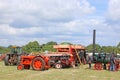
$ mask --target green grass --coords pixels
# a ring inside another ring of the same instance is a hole
[[[60,69],[51,69],[44,71],[36,71],[29,69],[31,70],[24,70],[20,71],[16,69],[18,68],[15,66],[4,66],[4,62],[0,62],[0,80],[120,80],[120,71],[110,72],[112,71],[106,71],[104,70],[100,71],[85,69],[89,66],[87,65],[85,65],[78,68],[72,69],[74,68]]]

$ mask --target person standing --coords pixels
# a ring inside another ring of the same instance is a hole
[[[90,58],[89,53],[86,58],[87,60],[88,65],[89,63],[89,69],[91,69],[91,56]]]
[[[110,58],[110,71],[115,71],[115,58],[113,53]]]
[[[106,60],[107,56],[106,53],[104,53],[103,62],[104,63],[103,68],[104,69],[106,70],[106,63],[107,65]]]

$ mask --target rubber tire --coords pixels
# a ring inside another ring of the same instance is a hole
[[[9,55],[6,55],[5,59],[4,60],[5,67],[6,66],[10,65],[9,64]]]
[[[24,69],[24,65],[20,64],[17,66],[17,70],[23,70]],[[22,68],[19,68],[20,67]]]
[[[44,60],[40,57],[35,57],[37,58],[34,58],[31,65],[33,70],[40,71],[45,70],[45,64]],[[37,68],[34,66],[35,61],[39,61],[41,63],[41,67]]]
[[[59,63],[56,63],[55,66],[56,69],[61,69],[62,67],[63,66]]]

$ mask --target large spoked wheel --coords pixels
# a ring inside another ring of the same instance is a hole
[[[5,59],[4,60],[5,65],[8,66],[9,64],[9,55],[6,55]]]
[[[119,69],[119,63],[115,65],[115,70],[118,71]]]
[[[56,63],[55,66],[56,69],[61,69],[62,67],[63,66],[59,63]]]
[[[95,63],[94,68],[96,70],[102,70],[103,66],[102,67],[102,63]]]
[[[24,65],[20,64],[17,66],[18,71],[19,70],[23,70],[24,69]]]
[[[34,58],[32,62],[32,66],[31,64],[33,70],[41,71],[45,69],[45,63],[43,59],[39,57],[35,58]]]

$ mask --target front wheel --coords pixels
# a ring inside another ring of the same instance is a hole
[[[18,71],[19,70],[23,70],[24,69],[24,65],[20,64],[17,66]]]

